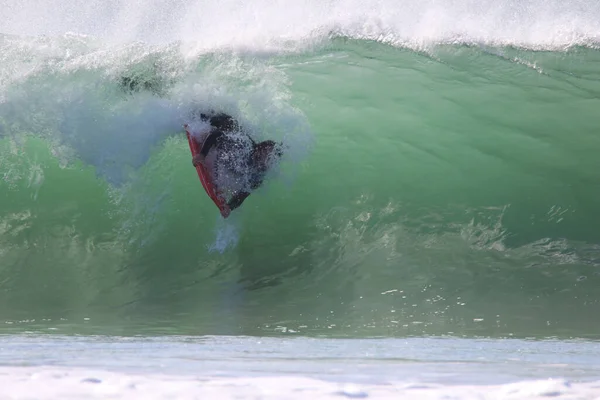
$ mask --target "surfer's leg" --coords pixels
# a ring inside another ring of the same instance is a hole
[[[233,210],[241,206],[244,201],[250,194],[249,192],[241,191],[239,191],[232,197],[228,203],[230,210]]]
[[[280,149],[277,148],[277,144],[271,140],[267,140],[254,145],[251,156],[251,163],[255,173],[265,173],[270,166],[270,161],[272,161],[274,157],[281,157],[282,153]]]
[[[265,176],[265,172],[261,171],[253,171],[251,174],[249,183],[251,190],[255,190],[259,188],[262,184]]]
[[[282,153],[280,149],[277,148],[277,144],[271,140],[266,140],[255,145],[250,158],[250,188],[254,190],[261,186],[265,176],[270,166],[270,161],[274,159],[271,157],[281,157]]]

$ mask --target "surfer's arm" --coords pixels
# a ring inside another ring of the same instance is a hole
[[[200,153],[193,156],[192,163],[194,167],[198,167],[200,165],[204,164],[205,158],[205,156],[201,153]]]
[[[220,131],[212,131],[204,141],[201,148],[199,153],[194,156],[192,162],[195,167],[201,164],[204,164],[205,159],[208,153],[215,144],[216,144],[217,140],[221,138],[224,134]]]

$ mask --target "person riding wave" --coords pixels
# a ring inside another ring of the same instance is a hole
[[[224,218],[228,217],[231,211],[241,206],[245,199],[256,189],[261,186],[272,161],[282,156],[282,151],[275,141],[268,140],[257,143],[246,133],[242,130],[237,122],[231,116],[224,113],[209,115],[200,113],[201,120],[209,123],[210,130],[204,140],[200,153],[193,157],[192,163],[195,167],[202,164],[209,170],[217,191],[223,193],[230,193],[230,197],[225,206],[221,210],[221,214]]]

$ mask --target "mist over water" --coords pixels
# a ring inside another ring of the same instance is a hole
[[[562,48],[576,44],[595,43],[599,37],[600,6],[592,1],[474,1],[465,0],[443,1],[436,0],[418,1],[398,1],[383,0],[367,2],[352,0],[326,1],[249,1],[235,0],[222,2],[210,1],[153,1],[147,0],[132,2],[115,0],[103,1],[35,1],[24,3],[14,0],[3,0],[0,4],[4,11],[0,27],[3,33],[21,35],[61,35],[68,33],[91,35],[111,43],[129,43],[136,41],[159,43],[185,42],[192,49],[244,49],[254,51],[281,49],[287,46],[302,46],[332,34],[359,39],[379,40],[388,43],[410,45],[433,44],[444,42],[466,42],[533,47]]]

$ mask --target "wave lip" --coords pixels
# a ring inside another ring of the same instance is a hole
[[[456,0],[447,2],[410,0],[406,1],[381,0],[369,2],[354,0],[341,0],[324,2],[309,0],[293,2],[259,0],[252,2],[237,0],[221,2],[216,0],[188,2],[178,1],[161,4],[153,0],[143,0],[133,5],[123,0],[93,1],[71,0],[67,6],[57,7],[52,0],[27,4],[11,0],[2,0],[0,4],[3,10],[10,10],[0,17],[0,33],[26,35],[60,35],[68,32],[97,36],[120,42],[138,41],[167,43],[179,41],[188,42],[192,48],[204,50],[231,48],[237,49],[270,50],[302,49],[332,35],[339,35],[350,38],[375,40],[399,46],[415,48],[440,43],[482,43],[492,45],[509,45],[535,49],[559,50],[576,45],[597,46],[600,41],[600,6],[596,1],[574,0],[565,2],[536,0],[522,1],[487,1]]]

